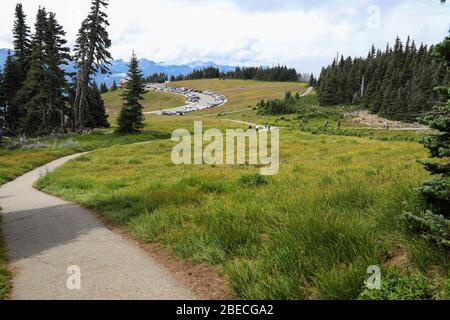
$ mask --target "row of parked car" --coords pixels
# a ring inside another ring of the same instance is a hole
[[[188,105],[184,106],[184,107],[171,110],[166,110],[161,113],[164,115],[183,115],[191,112],[203,110],[219,106],[226,102],[226,97],[209,91],[181,87],[181,88],[167,86],[163,84],[147,84],[146,89],[150,91],[162,91],[182,95],[187,99]],[[200,95],[208,96],[208,98],[202,97]]]

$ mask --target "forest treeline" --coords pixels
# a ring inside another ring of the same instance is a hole
[[[450,76],[443,62],[433,60],[433,46],[429,47],[422,44],[418,47],[409,37],[405,44],[398,37],[393,47],[388,44],[385,50],[377,50],[373,47],[366,58],[345,58],[335,59],[331,65],[323,69],[317,86],[320,105],[360,104],[372,112],[388,118],[400,120],[415,120],[424,113],[430,111],[438,99],[438,95],[433,88],[449,80]]]
[[[89,14],[82,22],[77,37],[73,53],[68,49],[64,30],[57,20],[55,13],[49,12],[43,7],[39,8],[36,17],[33,34],[31,34],[22,5],[16,4],[13,32],[14,55],[9,54],[0,76],[0,129],[10,135],[25,133],[31,135],[58,133],[70,131],[80,132],[87,128],[104,127],[109,126],[99,86],[92,80],[92,75],[98,72],[107,73],[111,57],[108,51],[111,45],[106,27],[109,25],[104,10],[108,5],[107,0],[92,0]],[[62,67],[73,61],[76,67],[76,73],[72,74],[66,73]]]
[[[255,80],[262,81],[278,81],[282,82],[293,81],[298,81],[302,76],[298,74],[295,68],[289,68],[286,66],[277,66],[273,67],[237,67],[234,71],[222,72],[216,67],[210,67],[194,71],[188,75],[172,76],[171,81],[191,80],[202,79],[212,79],[216,78],[229,79]]]
[[[148,83],[164,83],[169,80],[169,78],[167,74],[163,73],[156,73],[145,77],[145,82]]]

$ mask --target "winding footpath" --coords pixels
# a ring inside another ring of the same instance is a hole
[[[304,97],[309,95],[313,92],[314,88],[312,87],[308,87],[306,91],[302,94],[301,93],[300,97]]]
[[[95,300],[138,299],[197,299],[192,292],[178,283],[169,272],[158,264],[145,252],[136,245],[108,229],[89,211],[74,204],[43,193],[33,188],[33,184],[44,174],[81,155],[77,154],[62,158],[34,170],[0,187],[0,203],[3,221],[2,230],[7,246],[7,252],[14,277],[10,298],[24,300],[45,300],[56,299],[60,300],[91,299]],[[71,275],[67,269],[72,266],[79,266],[81,273],[81,290],[68,290],[67,281]]]

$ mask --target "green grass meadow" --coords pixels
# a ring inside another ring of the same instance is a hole
[[[77,202],[85,206],[102,212],[110,223],[126,227],[133,236],[145,242],[159,242],[172,249],[178,258],[218,265],[229,282],[237,299],[357,299],[363,291],[367,266],[380,265],[387,274],[398,269],[406,275],[413,270],[422,272],[440,284],[444,283],[450,266],[448,256],[418,239],[414,239],[406,232],[401,216],[402,210],[414,210],[417,204],[412,189],[429,177],[415,160],[427,158],[426,152],[419,144],[407,142],[382,142],[361,138],[318,135],[287,131],[282,133],[281,157],[282,165],[278,175],[264,179],[258,177],[259,168],[247,166],[174,166],[169,158],[174,143],[168,141],[136,146],[114,147],[89,154],[67,164],[62,168],[41,179],[37,186],[42,190]],[[438,297],[442,289],[439,285],[433,292],[433,297]],[[398,259],[405,260],[404,264],[396,265]]]
[[[450,299],[450,254],[407,231],[401,212],[417,210],[419,202],[413,190],[430,177],[417,160],[428,158],[426,150],[417,142],[425,133],[372,130],[343,119],[341,131],[336,129],[337,119],[329,119],[330,129],[322,130],[324,119],[315,119],[303,127],[296,115],[276,116],[259,116],[254,109],[257,101],[283,97],[286,90],[303,93],[307,85],[296,83],[275,83],[235,80],[220,80],[177,81],[170,85],[212,90],[226,95],[229,101],[224,106],[179,117],[150,116],[146,118],[146,131],[142,134],[123,136],[114,134],[114,120],[120,108],[119,92],[107,93],[104,97],[113,127],[83,136],[41,139],[43,147],[32,149],[0,150],[0,185],[7,182],[36,167],[62,156],[79,152],[93,151],[70,162],[39,180],[36,187],[43,191],[78,203],[101,213],[110,224],[124,227],[134,238],[147,243],[159,243],[168,248],[180,259],[217,266],[229,285],[235,299]],[[173,130],[183,128],[192,132],[194,121],[203,120],[203,129],[247,128],[238,121],[281,126],[280,171],[276,176],[262,177],[258,166],[174,165],[170,159],[174,144],[169,138]],[[369,292],[365,289],[366,271],[370,265],[380,265],[386,285],[379,292]],[[177,106],[185,100],[178,96],[151,96],[146,100],[148,111]],[[6,294],[9,277],[0,241],[0,298]]]
[[[220,93],[227,97],[228,102],[222,106],[205,110],[194,112],[194,115],[208,115],[220,113],[230,112],[238,110],[252,109],[260,100],[266,100],[279,98],[283,97],[286,91],[297,92],[302,93],[306,91],[306,84],[295,82],[268,82],[249,80],[234,80],[205,79],[201,80],[193,80],[173,82],[169,84],[172,86],[193,88],[203,90],[209,90],[213,92]]]

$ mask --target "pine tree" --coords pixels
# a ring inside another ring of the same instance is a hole
[[[4,87],[3,74],[2,70],[0,70],[0,130],[3,130],[4,134],[7,128],[5,116],[6,116],[6,100],[4,91]],[[1,140],[0,143],[1,145]]]
[[[21,4],[17,4],[15,10],[15,17],[13,30],[14,58],[9,51],[4,68],[4,79],[3,88],[5,103],[8,106],[6,114],[4,116],[5,125],[12,134],[16,133],[19,128],[19,124],[20,120],[23,115],[23,111],[19,106],[17,99],[18,92],[23,85],[24,80],[26,79],[29,68],[30,52],[30,35],[29,28],[26,24],[26,15],[25,15]]]
[[[97,72],[106,73],[109,71],[108,66],[112,57],[108,50],[111,46],[111,42],[106,28],[109,24],[107,19],[107,15],[103,10],[108,7],[108,0],[92,0],[90,11],[87,18],[83,21],[77,37],[75,48],[75,60],[78,71],[77,78],[77,84],[74,105],[74,128],[79,131],[83,129],[88,112],[87,97],[89,90],[90,76]]]
[[[311,74],[308,82],[309,86],[314,87],[315,85],[315,79],[313,74]]]
[[[35,32],[33,36],[32,43],[31,63],[29,72],[23,86],[19,91],[17,95],[18,104],[24,109],[25,113],[22,123],[22,129],[25,133],[32,134],[37,134],[44,133],[46,123],[45,122],[46,117],[41,117],[46,113],[47,105],[47,96],[45,90],[45,76],[46,70],[45,47],[45,43],[47,28],[47,11],[43,8],[39,8],[36,19],[35,26]]]
[[[14,59],[17,64],[17,77],[20,83],[25,81],[29,68],[31,50],[30,45],[30,30],[26,23],[26,16],[23,10],[22,4],[17,4],[15,11],[15,18],[13,31]]]
[[[12,56],[10,52],[8,52],[3,72],[3,80],[2,89],[6,106],[7,106],[6,112],[4,116],[5,125],[10,133],[15,134],[19,126],[19,121],[21,117],[22,113],[17,104],[16,101],[17,90],[20,86],[20,79],[18,78],[18,74],[17,65],[14,61]]]
[[[95,81],[94,81],[90,88],[88,96],[88,100],[89,110],[87,119],[86,123],[86,127],[91,128],[106,128],[110,127],[108,120],[108,116],[105,110],[104,102],[101,96],[101,93]]]
[[[17,94],[16,101],[23,110],[24,116],[21,122],[21,130],[26,133],[31,134],[37,134],[48,133],[57,129],[61,131],[65,129],[66,125],[65,119],[69,111],[67,104],[67,99],[68,85],[66,79],[66,74],[61,68],[62,65],[66,65],[70,58],[69,53],[69,49],[65,47],[66,41],[63,37],[65,33],[57,21],[54,13],[47,13],[45,8],[39,8],[35,25],[35,32],[32,39],[31,46],[32,50],[30,62],[30,69],[24,82],[22,87]]]
[[[3,78],[3,72],[0,68],[0,103],[3,107],[5,104],[5,98],[3,84],[4,83]]]
[[[448,81],[450,72],[450,37],[446,37],[446,39],[434,49],[434,57],[439,60],[444,62],[447,68],[447,80],[440,86],[435,89],[439,94],[441,102],[434,107],[433,111],[422,118],[422,122],[427,124],[432,128],[442,132],[438,135],[433,135],[424,140],[424,144],[429,150],[432,158],[442,159],[444,161],[436,162],[424,162],[425,168],[436,177],[434,180],[426,182],[417,191],[423,200],[424,206],[424,211],[418,215],[406,212],[405,217],[410,223],[411,228],[422,233],[427,238],[440,245],[450,248],[450,161],[450,81]]]
[[[104,83],[102,83],[100,87],[100,94],[104,94],[108,92],[109,90],[106,84]]]
[[[431,101],[435,100],[436,96],[432,89],[445,77],[443,62],[432,62],[432,49],[422,44],[418,50],[414,42],[409,37],[404,45],[398,36],[392,49],[388,44],[384,52],[376,51],[374,45],[365,59],[359,58],[335,59],[331,65],[323,69],[317,86],[319,102],[323,105],[332,105],[360,103],[371,111],[393,119],[415,121],[417,117],[431,110],[432,106]]]
[[[137,132],[144,128],[144,123],[143,108],[139,101],[143,100],[142,94],[145,93],[144,84],[144,79],[143,74],[139,67],[139,62],[136,55],[133,52],[129,66],[127,88],[123,94],[124,104],[118,120],[119,127],[118,132],[123,133],[132,133]]]
[[[112,91],[116,91],[118,89],[116,81],[114,79],[112,86],[110,90]]]
[[[60,67],[67,64],[70,59],[69,48],[65,47],[67,41],[63,38],[65,34],[62,27],[58,24],[55,13],[49,13],[47,21],[44,43],[45,54],[44,58],[46,67],[45,70],[45,91],[47,98],[47,107],[43,116],[45,129],[49,131],[58,128],[62,130],[66,127],[65,118],[69,111],[67,107],[67,96],[68,86],[65,71]]]

